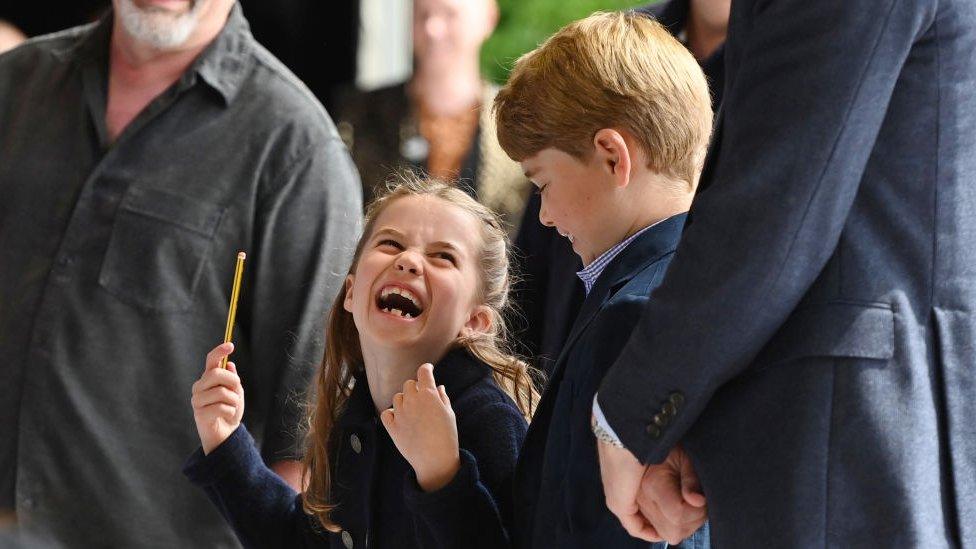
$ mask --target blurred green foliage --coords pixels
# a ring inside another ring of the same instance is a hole
[[[497,0],[500,11],[500,19],[495,33],[483,46],[481,56],[483,72],[488,79],[502,84],[515,61],[522,54],[533,49],[550,35],[568,22],[585,17],[596,11],[608,11],[617,10],[655,3],[656,0]]]

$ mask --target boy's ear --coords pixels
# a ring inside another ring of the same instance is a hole
[[[478,305],[472,312],[470,317],[461,329],[461,336],[467,336],[474,332],[487,333],[491,327],[491,309],[485,305]]]
[[[343,303],[343,307],[346,311],[351,313],[353,310],[352,289],[354,280],[354,275],[348,274],[345,280],[345,294]]]
[[[629,183],[631,174],[632,160],[631,156],[633,152],[621,132],[610,128],[604,128],[597,131],[593,139],[596,159],[611,177],[617,187],[626,187]]]

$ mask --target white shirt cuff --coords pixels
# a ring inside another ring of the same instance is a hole
[[[595,394],[593,402],[592,412],[597,424],[618,443],[623,444],[620,439],[610,426],[601,410],[597,398]]]

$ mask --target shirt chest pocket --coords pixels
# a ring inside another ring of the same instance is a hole
[[[131,185],[128,189],[117,210],[109,242],[99,275],[99,285],[122,302],[150,312],[165,313],[184,312],[192,307],[196,288],[201,277],[206,258],[224,210],[222,206],[159,190]]]

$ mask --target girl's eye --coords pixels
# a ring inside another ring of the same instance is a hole
[[[440,259],[444,259],[450,262],[452,265],[457,266],[457,262],[455,256],[448,252],[438,252],[433,254],[433,256]]]
[[[403,246],[398,242],[394,240],[390,239],[383,239],[377,243],[377,247],[385,246],[389,246],[394,248],[398,250],[404,250]]]

